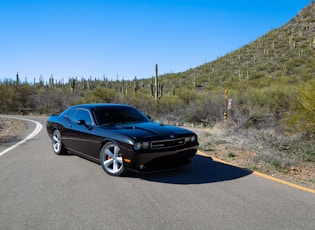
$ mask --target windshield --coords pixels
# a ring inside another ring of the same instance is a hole
[[[125,123],[147,122],[151,120],[147,117],[137,110],[136,109],[128,108],[104,108],[100,109],[94,110],[95,117],[98,125],[102,126],[108,124]]]

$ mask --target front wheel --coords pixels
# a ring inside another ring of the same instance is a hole
[[[54,153],[58,155],[65,154],[66,152],[66,151],[63,145],[62,141],[61,132],[60,134],[59,130],[54,130],[52,136],[52,146]]]
[[[125,170],[123,163],[123,159],[120,150],[119,146],[115,143],[111,142],[109,142],[102,147],[100,154],[100,163],[105,172],[111,175],[116,176],[120,176],[124,174]]]

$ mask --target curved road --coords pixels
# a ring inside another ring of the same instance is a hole
[[[215,161],[210,158],[198,155],[190,166],[176,171],[154,174],[131,174],[121,178],[108,176],[99,165],[73,155],[63,156],[57,156],[52,151],[50,141],[45,129],[46,118],[28,118],[42,123],[43,128],[37,135],[0,156],[0,229],[75,229],[145,229],[246,229],[310,229],[315,230],[315,194],[266,179],[233,166]],[[20,142],[37,128],[35,123],[26,121],[28,128],[20,138]],[[9,146],[0,146],[1,152]]]

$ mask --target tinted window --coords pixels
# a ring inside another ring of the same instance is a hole
[[[71,121],[76,123],[77,121],[81,120],[85,120],[86,124],[92,124],[92,120],[90,114],[87,110],[77,109],[73,110],[66,116],[71,120]]]
[[[99,109],[95,110],[95,116],[98,124],[101,125],[116,123],[125,123],[144,122],[148,122],[149,120],[148,118],[138,111],[134,109],[124,108],[120,109],[114,108],[105,108],[103,109]]]

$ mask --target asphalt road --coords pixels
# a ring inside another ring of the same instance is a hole
[[[153,174],[138,174],[132,173],[125,177],[120,178],[107,175],[99,165],[73,155],[65,156],[58,156],[53,153],[50,140],[45,129],[45,118],[30,118],[42,122],[43,128],[40,133],[21,145],[4,154],[0,158],[0,229],[6,230],[31,229],[85,229],[162,229],[265,229],[315,229],[315,194],[260,177],[244,170],[215,161],[210,158],[197,155],[190,166],[175,171]],[[36,128],[35,123],[27,122],[28,128],[20,137],[20,141]],[[0,152],[4,150],[7,146],[0,146]]]

